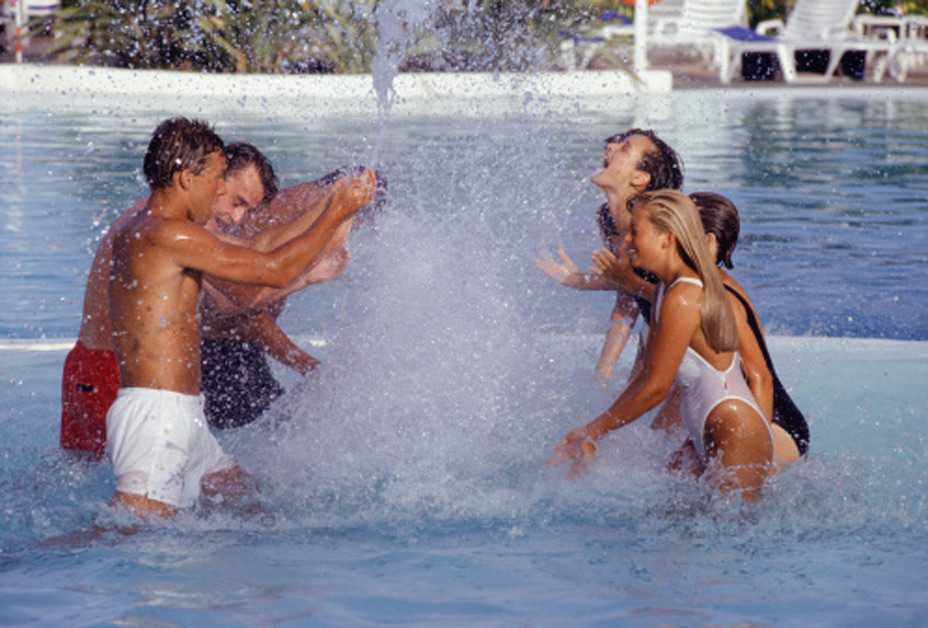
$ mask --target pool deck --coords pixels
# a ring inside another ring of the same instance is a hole
[[[722,89],[743,90],[791,89],[800,90],[810,87],[844,89],[893,88],[906,89],[922,89],[928,87],[928,64],[913,68],[904,82],[899,82],[888,75],[878,84],[869,78],[860,81],[837,75],[828,83],[815,81],[815,74],[800,74],[801,82],[790,84],[778,79],[761,81],[746,81],[739,78],[726,85],[719,81],[718,72],[695,59],[679,53],[659,51],[649,54],[650,70],[656,71],[657,78],[645,81],[645,92],[663,93],[665,80],[658,76],[664,72],[669,72],[672,77],[672,90]],[[24,53],[24,62],[37,65],[50,65],[47,52],[52,39],[35,37]],[[0,57],[0,65],[13,63],[13,50],[6,50]],[[607,68],[581,72],[593,76],[597,74],[610,74]]]
[[[717,71],[694,59],[683,55],[665,54],[651,54],[649,59],[651,70],[669,70],[673,76],[673,89],[750,89],[803,89],[812,86],[841,89],[906,88],[922,89],[928,87],[928,65],[920,66],[912,69],[904,82],[899,82],[887,74],[881,82],[875,82],[869,76],[864,80],[854,80],[837,74],[830,82],[807,82],[816,78],[814,74],[800,73],[799,78],[807,81],[790,84],[780,79],[755,81],[745,81],[739,77],[728,84],[721,83]]]

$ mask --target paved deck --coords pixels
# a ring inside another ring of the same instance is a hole
[[[745,81],[740,78],[725,86],[718,80],[718,72],[710,68],[695,58],[670,52],[656,51],[649,55],[650,68],[657,70],[669,70],[673,75],[673,89],[717,89],[722,87],[736,89],[748,88],[753,90],[773,88],[777,89],[790,88],[801,89],[808,86],[808,82],[790,85],[779,79],[760,81]],[[815,85],[849,89],[884,88],[888,87],[911,88],[928,88],[928,64],[911,70],[905,82],[899,82],[887,74],[879,84],[869,79],[860,81],[837,75],[829,83],[815,83]],[[50,63],[47,52],[52,42],[50,37],[34,37],[27,47],[24,55],[25,61],[33,63]],[[0,63],[14,63],[13,51],[9,49],[0,54]],[[807,74],[808,78],[814,78],[814,74]]]

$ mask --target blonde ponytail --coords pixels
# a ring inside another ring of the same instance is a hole
[[[701,307],[701,328],[710,347],[717,352],[734,351],[738,345],[736,322],[721,279],[708,249],[703,227],[696,207],[688,197],[676,190],[659,190],[642,194],[640,201],[645,206],[650,222],[661,231],[674,235],[679,255],[689,267],[699,275],[704,287],[703,299]]]

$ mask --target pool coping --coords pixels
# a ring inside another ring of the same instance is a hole
[[[372,101],[375,94],[371,75],[277,75],[197,73],[161,70],[137,70],[79,66],[21,64],[0,65],[0,93],[20,94],[100,95],[130,96],[171,94],[176,96],[211,99],[250,95],[267,99],[311,100],[315,104],[329,102],[340,107],[355,101]],[[649,71],[637,76],[622,70],[598,72],[480,73],[405,73],[395,76],[393,90],[401,103],[427,104],[437,100],[509,99],[523,101],[528,93],[551,98],[585,96],[594,98],[649,94],[669,94],[672,89],[672,75],[668,70]]]

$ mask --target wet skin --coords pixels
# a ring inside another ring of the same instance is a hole
[[[146,210],[136,214],[114,235],[112,279],[109,292],[114,346],[119,359],[122,386],[162,389],[197,395],[200,390],[200,339],[196,311],[204,273],[237,282],[285,288],[318,259],[340,225],[371,199],[375,183],[371,172],[351,180],[340,180],[333,188],[327,207],[316,220],[302,219],[265,233],[268,241],[276,245],[269,253],[222,242],[202,226],[210,219],[217,194],[222,194],[225,159],[219,151],[209,154],[206,167],[198,175],[187,169],[176,174],[173,186],[153,192]]]

